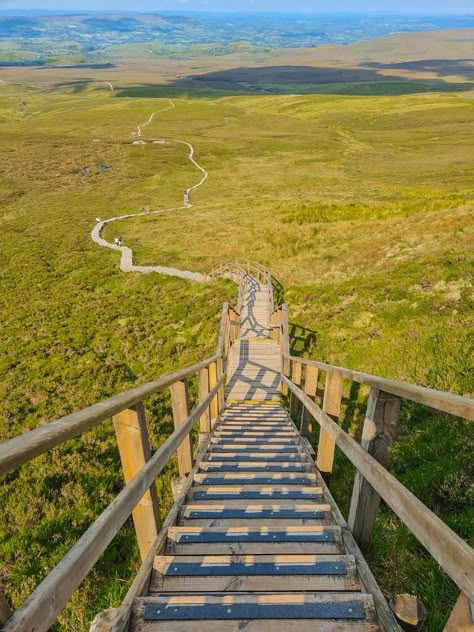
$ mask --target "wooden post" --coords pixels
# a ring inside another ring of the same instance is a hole
[[[289,343],[288,320],[288,308],[286,304],[282,304],[281,309],[281,317],[280,321],[281,325],[280,336],[280,343],[282,355],[282,367],[283,373],[286,377],[290,377],[290,361],[289,357],[290,353]],[[282,384],[282,394],[286,397],[288,394],[288,387],[284,384]]]
[[[324,392],[323,405],[323,409],[337,424],[339,421],[340,407],[342,398],[343,378],[341,374],[333,372],[327,372]],[[316,464],[327,484],[329,484],[333,466],[335,447],[335,441],[321,428],[320,433]]]
[[[474,603],[470,602],[468,597],[465,594],[461,593],[453,609],[443,632],[474,632]]]
[[[372,387],[370,391],[362,435],[361,446],[384,467],[388,465],[391,448],[395,437],[401,402],[400,398]],[[362,550],[367,550],[369,546],[378,508],[380,501],[380,496],[362,476],[356,471],[348,522],[349,527]]]
[[[218,363],[214,362],[209,365],[209,390],[212,390],[217,383],[217,364]],[[210,406],[211,424],[212,428],[219,414],[218,400],[218,396],[216,395],[211,402]]]
[[[306,394],[314,401],[317,393],[318,377],[319,372],[318,368],[311,365],[306,365],[305,369],[304,392]],[[301,418],[301,429],[300,429],[302,436],[310,437],[312,430],[312,417],[305,407],[303,407]]]
[[[207,367],[200,370],[198,378],[199,382],[199,401],[202,402],[207,396],[209,392],[209,371]],[[210,418],[210,410],[208,406],[200,418],[200,434],[206,434],[210,433],[211,429]]]
[[[302,375],[302,364],[295,360],[293,360],[291,370],[291,378],[294,384],[301,387]],[[299,404],[299,400],[292,392],[290,399],[290,413],[291,417],[296,418],[298,414]]]
[[[186,381],[179,381],[171,385],[170,389],[172,402],[173,418],[175,430],[186,420],[189,415],[189,409],[187,387]],[[178,465],[179,473],[180,477],[184,477],[191,472],[193,466],[192,447],[190,434],[188,434],[177,449]]]
[[[114,416],[113,421],[126,484],[139,472],[150,458],[151,452],[143,404],[139,403],[131,409],[127,409]],[[144,560],[160,529],[160,523],[158,503],[155,485],[153,484],[138,503],[132,513],[137,539],[142,560]]]
[[[218,416],[222,411],[225,404],[225,388],[224,383],[219,387],[217,399],[218,405]],[[222,377],[223,373],[223,359],[221,356],[217,361],[217,382]]]

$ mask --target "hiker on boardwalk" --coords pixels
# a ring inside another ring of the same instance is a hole
[[[121,247],[123,244],[123,240],[121,236],[116,236],[114,242],[117,247]]]
[[[189,204],[189,189],[185,189],[184,192],[184,204],[187,205]]]

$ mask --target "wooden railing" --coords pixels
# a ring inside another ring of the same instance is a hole
[[[4,623],[3,632],[46,632],[128,518],[132,514],[140,552],[144,565],[131,589],[137,588],[146,566],[150,573],[153,557],[164,537],[160,523],[155,481],[173,455],[177,454],[179,475],[184,479],[193,469],[194,460],[191,433],[198,419],[200,427],[199,454],[206,448],[213,425],[224,406],[224,390],[226,374],[226,359],[229,346],[239,335],[238,313],[226,303],[223,307],[217,352],[213,356],[182,370],[141,386],[14,438],[0,445],[0,474],[5,474],[48,451],[112,418],[114,426],[126,484],[123,489],[16,612],[10,613],[3,599],[0,600],[0,623]],[[151,453],[143,402],[149,397],[169,387],[175,430],[159,449]],[[199,402],[192,411],[189,410],[188,381],[193,375],[198,377]],[[130,613],[122,608],[118,613],[113,630],[123,630]],[[178,514],[176,503],[162,527],[169,526]],[[186,489],[186,481],[181,488],[181,499]]]
[[[275,305],[281,305],[283,298],[283,287],[279,281],[274,278],[270,271],[261,264],[250,259],[236,258],[220,265],[211,272],[207,277],[211,280],[221,277],[230,279],[238,283],[241,289],[239,293],[238,310],[240,312],[243,293],[245,286],[245,277],[249,275],[257,279],[260,283],[268,288],[269,298],[272,311],[274,310]]]
[[[466,597],[461,597],[458,604],[474,602],[474,550],[458,536],[417,498],[387,471],[390,450],[393,443],[402,399],[424,404],[431,409],[474,420],[474,399],[384,378],[323,363],[290,356],[285,341],[282,347],[282,382],[284,395],[290,393],[290,409],[293,416],[298,416],[301,404],[301,433],[309,437],[313,419],[319,423],[320,429],[316,463],[327,483],[333,468],[335,446],[339,448],[357,469],[348,519],[348,526],[362,550],[369,548],[377,512],[381,498],[387,504],[452,579]],[[360,445],[338,425],[345,378],[369,386],[370,390]],[[319,377],[323,371],[325,377],[321,408],[316,402]]]

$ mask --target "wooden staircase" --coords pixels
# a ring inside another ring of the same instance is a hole
[[[148,595],[135,601],[132,629],[137,632],[258,631],[325,631],[345,630],[366,632],[379,630],[372,596],[362,590],[355,558],[347,549],[342,538],[341,526],[325,497],[325,484],[314,463],[314,453],[307,439],[303,438],[280,402],[281,347],[270,337],[270,304],[267,288],[257,279],[249,275],[245,280],[241,309],[240,336],[231,347],[228,358],[227,404],[214,428],[208,448],[199,463],[176,526],[169,528],[163,555],[155,556]]]
[[[381,498],[460,588],[460,596],[444,632],[459,632],[474,629],[474,550],[386,470],[401,403],[405,399],[447,414],[474,420],[474,400],[464,397],[290,355],[287,306],[281,303],[282,287],[259,263],[238,260],[220,265],[208,278],[227,277],[239,283],[238,307],[223,306],[218,348],[213,356],[37,428],[0,444],[0,476],[6,475],[48,451],[112,418],[126,485],[14,613],[0,591],[0,632],[47,632],[131,514],[142,562],[121,605],[98,614],[92,625],[93,632],[315,632],[367,631],[396,632],[400,629],[360,549],[368,548]],[[370,387],[360,445],[338,425],[344,380]],[[169,392],[175,430],[154,452],[150,447],[144,401]],[[356,471],[347,523],[328,489],[336,446],[353,465]],[[180,478],[174,490],[176,501],[161,525],[156,480],[176,454]],[[319,424],[319,441],[316,454],[309,442],[312,424]],[[199,396],[191,410],[188,386],[191,379]]]

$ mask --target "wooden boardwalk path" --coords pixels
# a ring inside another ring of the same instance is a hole
[[[242,302],[240,326],[241,336],[231,347],[228,360],[227,404],[214,430],[208,450],[199,463],[186,502],[181,511],[177,526],[169,529],[164,553],[155,558],[148,595],[135,603],[134,628],[137,632],[258,631],[292,632],[349,630],[355,632],[379,630],[372,596],[362,590],[356,560],[343,543],[341,524],[325,496],[323,480],[314,463],[314,454],[307,440],[302,438],[280,402],[281,353],[279,345],[270,338],[270,303],[267,289],[255,278],[248,277]]]
[[[229,353],[227,369],[228,376],[226,394],[228,403],[243,401],[279,401],[279,391],[281,368],[281,355],[280,346],[270,338],[270,320],[271,308],[268,290],[263,284],[253,277],[248,277],[242,302],[240,322],[240,337],[232,346]]]
[[[288,309],[282,301],[281,286],[260,263],[238,260],[219,265],[207,278],[228,277],[240,284],[237,310],[224,303],[217,352],[211,357],[52,422],[0,444],[0,475],[4,475],[112,418],[126,485],[70,550],[14,613],[0,591],[0,632],[47,632],[127,519],[132,515],[142,563],[120,607],[99,613],[90,631],[98,632],[401,632],[399,627],[360,549],[368,550],[381,498],[461,590],[444,632],[463,632],[474,628],[474,550],[386,470],[403,399],[451,415],[474,420],[474,400],[459,396],[290,355]],[[366,385],[369,393],[360,444],[338,424],[345,381]],[[152,453],[143,401],[158,394],[162,398],[168,388],[175,431]],[[336,447],[354,465],[355,475],[347,523],[328,489]],[[174,486],[175,502],[162,525],[155,481],[176,455],[180,478]],[[310,445],[312,423],[320,425],[317,452]],[[188,387],[191,379],[199,399],[191,411]]]

